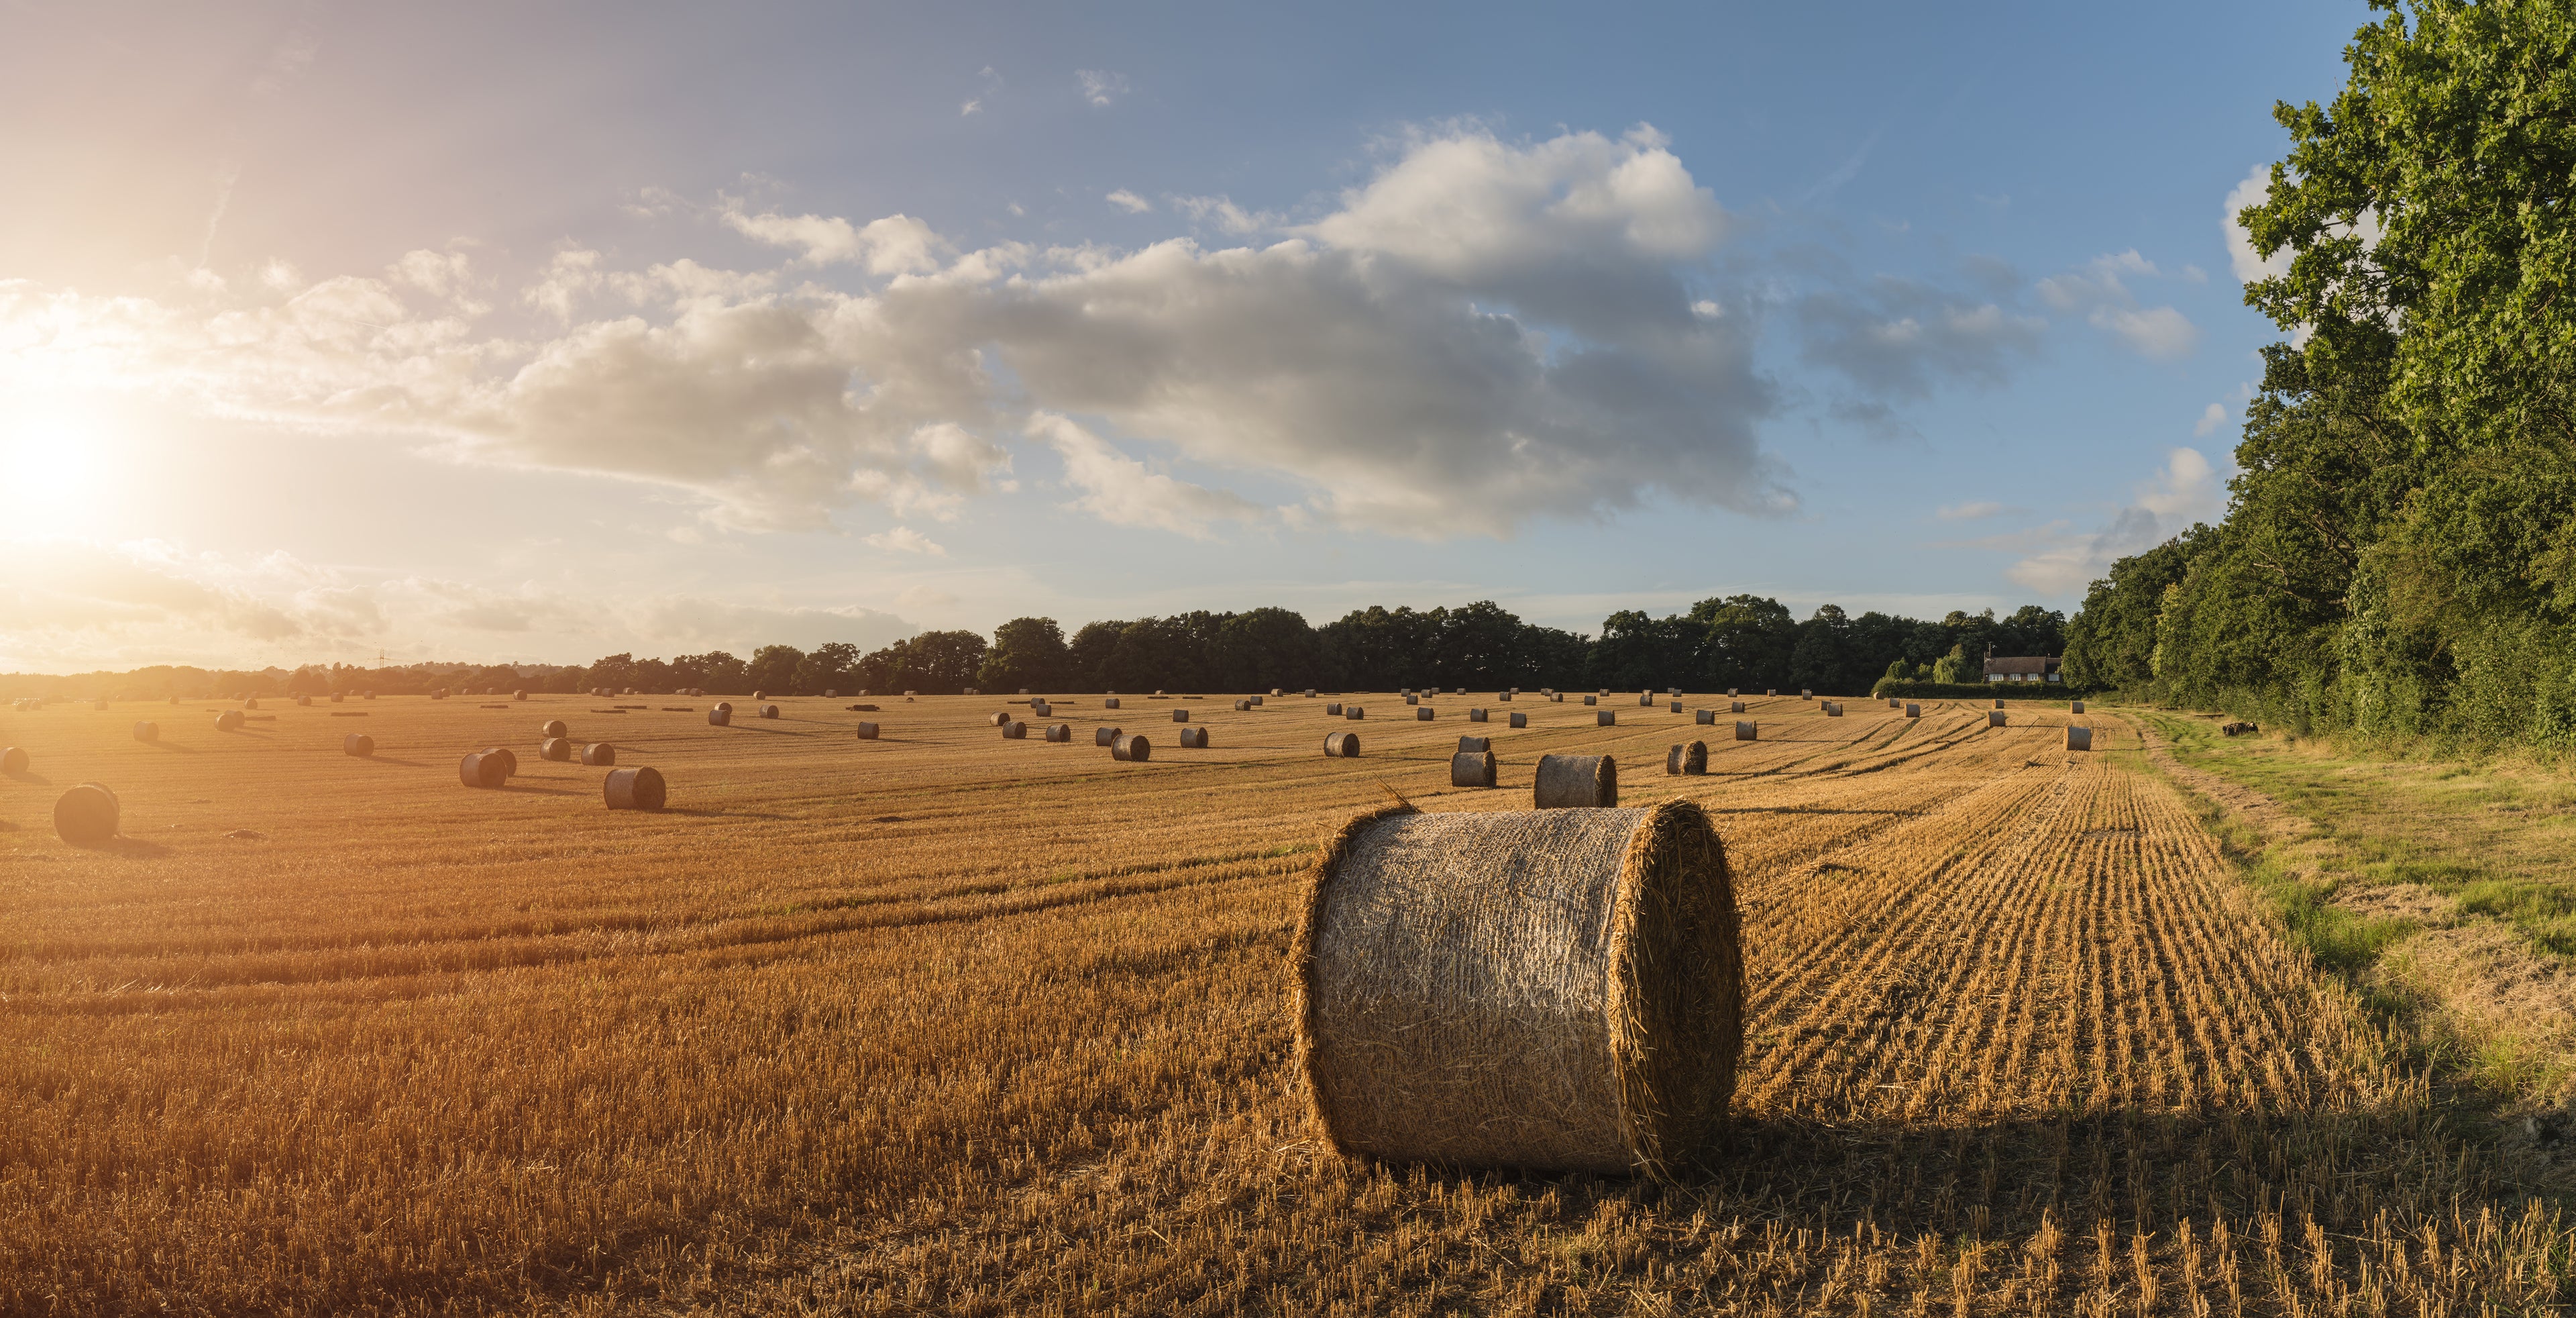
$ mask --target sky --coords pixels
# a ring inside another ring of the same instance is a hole
[[[2365,5],[1154,6],[0,3],[0,670],[432,661],[559,662],[843,640],[869,649],[920,630],[1285,605],[1319,624],[1355,607],[1498,602],[1531,620],[1590,633],[1614,609],[1669,613],[1725,593],[1927,616],[2038,603],[2071,612],[2110,561],[2223,512],[2235,438],[2273,328],[2241,302],[2262,264],[2230,222],[2285,150],[2273,103],[2331,99]]]

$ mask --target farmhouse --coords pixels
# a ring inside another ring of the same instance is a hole
[[[2052,657],[1989,657],[1984,660],[1984,677],[1986,682],[2059,682],[2063,680],[2060,674],[2061,659]]]

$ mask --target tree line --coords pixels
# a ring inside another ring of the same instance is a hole
[[[2247,284],[2246,297],[2289,337],[2265,350],[2260,390],[2247,409],[2227,515],[2117,563],[2091,589],[2069,628],[2065,668],[2074,680],[2178,704],[2224,708],[2303,729],[2500,744],[2576,744],[2576,297],[2576,214],[2567,185],[2576,170],[2576,28],[2568,4],[2476,5],[2445,2],[2395,6],[2347,47],[2348,81],[2331,106],[2278,106],[2292,149],[2273,171],[2269,196],[2238,217],[2263,255],[2291,254],[2287,271]]]

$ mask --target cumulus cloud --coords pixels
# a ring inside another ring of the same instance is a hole
[[[721,213],[726,224],[745,236],[772,245],[801,250],[801,260],[814,265],[857,264],[871,274],[883,276],[926,273],[938,269],[948,245],[926,222],[901,214],[884,217],[859,227],[842,218],[811,215],[749,214],[732,203]]]
[[[1064,416],[1042,413],[1030,420],[1027,433],[1051,445],[1063,460],[1066,483],[1083,492],[1073,505],[1114,524],[1167,530],[1198,538],[1208,538],[1210,523],[1223,519],[1250,520],[1264,515],[1260,506],[1227,492],[1213,490],[1152,471]]]
[[[2228,418],[2228,411],[2222,404],[2215,402],[2208,404],[2194,426],[2195,437],[2207,437],[2225,424]]]
[[[2270,165],[2257,165],[2225,198],[2222,220],[2228,244],[2232,273],[2243,284],[2286,274],[2295,255],[2293,250],[2285,248],[2266,258],[2257,251],[2250,235],[2237,218],[2242,210],[2268,201],[2270,182]]]
[[[2201,331],[2172,306],[2143,307],[2127,282],[2132,279],[2164,277],[2156,266],[2132,249],[2098,257],[2082,268],[2041,280],[2036,288],[2043,301],[2058,312],[2084,315],[2089,323],[2119,339],[2126,347],[2152,359],[2172,360],[2189,354],[2196,347]]]
[[[2059,596],[2077,594],[2106,572],[2115,560],[2153,547],[2197,522],[2212,519],[2224,508],[2224,493],[2213,465],[2197,450],[2183,446],[2170,451],[2162,471],[2135,489],[2132,503],[2118,511],[2106,526],[2089,535],[2067,534],[2063,523],[2053,524],[2033,536],[2030,552],[2005,573],[2014,582],[2040,593]]]
[[[1247,211],[1223,194],[1212,196],[1173,195],[1165,198],[1176,210],[1186,215],[1195,223],[1212,225],[1228,234],[1247,235],[1277,228],[1282,224],[1281,217],[1272,213]]]
[[[897,526],[887,531],[863,536],[862,542],[874,548],[896,552],[931,555],[946,555],[947,549],[907,526]]]
[[[1105,199],[1115,206],[1131,214],[1140,214],[1150,212],[1155,209],[1153,203],[1138,195],[1125,189],[1118,189],[1107,194]]]
[[[1959,379],[1992,386],[2005,382],[2012,367],[2036,354],[2044,340],[2047,321],[1988,300],[1962,296],[1919,281],[1882,276],[1861,286],[1820,290],[1801,298],[1794,307],[1804,333],[1803,360],[1839,375],[1854,392],[1836,406],[1839,413],[1861,420],[1893,420],[1892,403],[1926,398],[1944,381]]]

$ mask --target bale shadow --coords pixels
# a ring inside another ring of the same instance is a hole
[[[734,811],[666,806],[659,814],[715,818],[743,818],[780,821],[787,820],[793,817],[773,812],[757,811]]]
[[[41,775],[28,771],[8,772],[7,777],[15,781],[36,786],[52,786],[51,780]]]
[[[423,762],[414,761],[378,754],[365,757],[347,757],[360,759],[364,762],[395,765],[395,766],[420,768],[429,766]]]
[[[91,845],[67,843],[81,850],[98,852],[129,858],[158,858],[172,854],[168,847],[121,834],[102,843]]]
[[[576,796],[587,794],[556,788],[530,786],[517,783],[510,783],[492,790],[518,794],[529,794],[559,796]]]
[[[198,748],[174,744],[166,741],[155,741],[146,744],[162,750],[179,753],[192,754],[197,753]]]

